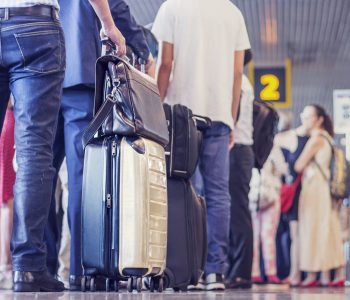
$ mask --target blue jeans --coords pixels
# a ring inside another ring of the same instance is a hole
[[[82,275],[82,262],[81,255],[82,251],[81,238],[81,210],[84,152],[82,144],[82,135],[85,129],[87,128],[93,117],[94,93],[94,89],[81,85],[70,88],[64,88],[58,122],[57,131],[54,144],[54,166],[57,172],[56,177],[65,156],[67,160],[69,198],[68,203],[68,220],[70,229],[71,237],[70,275]],[[48,268],[51,273],[55,274],[58,266],[58,252],[57,247],[59,235],[57,225],[55,204],[54,193],[53,194],[50,211],[50,215],[48,225],[45,231],[45,236],[48,248]]]
[[[231,200],[229,190],[229,148],[228,150],[230,128],[226,125],[220,122],[213,122],[213,126],[204,132],[202,151],[199,162],[199,165],[192,179],[197,192],[205,197],[207,208],[208,236],[208,255],[205,270],[205,274],[214,273],[223,274],[227,267],[227,259],[229,236],[230,206]]]
[[[0,62],[0,129],[10,93],[14,95],[15,135],[15,141],[17,152],[18,171],[14,191],[14,220],[11,246],[13,262],[13,270],[18,271],[41,271],[46,269],[46,248],[43,238],[48,216],[52,191],[52,186],[55,170],[52,165],[53,156],[52,151],[54,134],[56,127],[65,68],[65,49],[63,32],[59,22],[55,17],[22,17],[16,16],[0,20],[1,37]]]

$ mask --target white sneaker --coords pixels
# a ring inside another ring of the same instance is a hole
[[[223,291],[225,290],[224,279],[223,281],[223,276],[222,274],[211,273],[207,275],[206,274],[205,280],[206,286],[205,286],[207,291]]]
[[[12,270],[10,270],[2,273],[2,277],[0,279],[0,290],[11,290],[13,287],[13,279]]]
[[[198,285],[189,285],[187,288],[188,291],[204,291],[206,289],[206,285],[205,280],[203,275],[202,275],[199,280],[197,284]]]

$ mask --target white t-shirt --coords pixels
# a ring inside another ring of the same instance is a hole
[[[235,127],[235,143],[238,144],[249,145],[253,145],[253,112],[254,92],[253,88],[247,77],[243,74],[242,83],[242,91],[240,105],[240,111],[238,120]]]
[[[175,104],[179,103],[187,106],[192,109],[194,113],[210,117],[214,121],[222,121],[233,129],[233,121],[231,111],[233,82],[234,78],[234,52],[251,48],[243,16],[237,7],[228,0],[168,0],[162,4],[155,21],[152,30],[159,42],[167,42],[174,45],[174,63],[173,72],[167,92],[166,103]]]

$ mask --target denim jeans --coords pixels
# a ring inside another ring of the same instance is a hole
[[[64,88],[58,122],[57,131],[54,144],[54,166],[58,172],[65,156],[67,160],[69,200],[68,201],[68,219],[71,237],[70,274],[78,276],[83,274],[81,252],[82,254],[81,235],[82,231],[81,226],[82,219],[81,214],[82,190],[83,174],[84,152],[81,140],[83,132],[87,128],[93,117],[94,93],[94,89],[82,85],[70,88]],[[57,270],[58,262],[58,254],[57,247],[59,235],[55,216],[56,214],[54,194],[51,203],[49,222],[45,232],[49,257],[48,262],[49,271],[55,274]]]
[[[0,53],[0,129],[3,122],[2,118],[11,92],[14,98],[15,132],[15,141],[17,152],[18,171],[14,191],[14,214],[13,235],[11,245],[14,271],[41,271],[46,269],[46,248],[43,238],[48,216],[52,191],[53,178],[55,171],[52,165],[53,156],[52,151],[54,135],[56,127],[65,68],[65,49],[63,32],[58,19],[54,17],[44,17],[14,16],[13,17],[0,19],[1,40]]]
[[[229,236],[230,204],[231,200],[229,192],[229,149],[228,151],[230,127],[220,122],[213,122],[213,126],[204,132],[202,151],[200,158],[198,167],[192,179],[197,192],[205,197],[207,208],[208,236],[208,255],[205,270],[205,274],[214,273],[223,274],[226,270]]]

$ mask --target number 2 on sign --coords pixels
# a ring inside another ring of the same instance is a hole
[[[279,78],[276,76],[272,74],[268,74],[261,76],[260,80],[261,84],[265,86],[261,92],[260,93],[260,97],[262,100],[269,101],[273,101],[280,100],[280,94],[278,90],[280,85]]]

